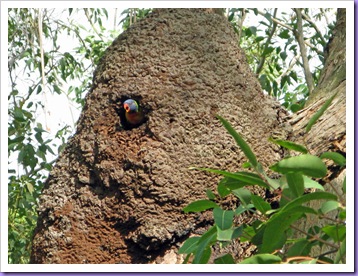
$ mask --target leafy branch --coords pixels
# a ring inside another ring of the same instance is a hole
[[[322,159],[330,159],[343,168],[345,164],[345,158],[338,153],[326,152],[319,157],[306,153],[309,151],[303,146],[289,141],[269,139],[270,141],[287,149],[302,154],[287,157],[271,166],[271,170],[281,174],[281,178],[277,180],[269,177],[246,142],[223,117],[217,116],[219,120],[233,138],[248,160],[249,166],[255,173],[242,171],[233,173],[221,170],[205,168],[192,168],[219,174],[225,177],[219,182],[217,189],[218,197],[210,190],[206,191],[209,199],[199,200],[191,203],[184,208],[184,212],[198,212],[212,210],[214,223],[201,237],[191,237],[184,242],[178,253],[186,254],[185,263],[189,262],[191,256],[193,256],[192,263],[207,263],[211,255],[211,248],[214,244],[219,243],[224,246],[237,239],[241,241],[249,241],[257,247],[257,253],[239,263],[248,263],[338,263],[343,262],[345,253],[345,208],[342,202],[339,202],[336,194],[325,192],[323,186],[311,178],[324,178],[327,173],[327,168]],[[279,208],[273,209],[269,203],[259,196],[251,193],[245,186],[259,186],[272,191],[281,190],[281,198],[279,202]],[[307,215],[314,215],[318,220],[327,219],[334,224],[316,225],[307,230],[303,230],[296,226],[297,221],[305,219]],[[232,210],[220,207],[220,202],[230,194],[238,198],[241,204]],[[237,225],[234,218],[245,213],[252,216],[253,221],[251,225]],[[310,253],[313,248],[318,246],[320,247],[327,246],[334,249],[315,257],[311,257]],[[215,259],[213,263],[237,263],[229,253]],[[310,124],[316,123],[320,115],[330,105],[331,99],[312,117]],[[309,207],[307,203],[324,200],[320,208],[316,209]],[[333,211],[338,212],[340,219],[331,219],[327,214]],[[317,191],[305,194],[305,190],[315,188]],[[293,233],[302,233],[304,238],[298,238]],[[336,254],[334,260],[327,257],[329,254]],[[292,234],[288,229],[295,230]]]

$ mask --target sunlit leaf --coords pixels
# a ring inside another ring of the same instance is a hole
[[[277,139],[273,139],[272,137],[268,139],[270,141],[285,148],[296,151],[303,153],[307,153],[308,152],[306,148],[303,146],[299,144],[294,143],[294,142],[283,140]]]
[[[302,154],[304,155],[295,156],[287,158],[282,160],[270,167],[271,170],[284,174],[289,173],[300,173],[304,174],[308,176],[317,177],[323,177],[327,174],[327,169],[325,165],[320,158],[316,157],[317,156],[306,154]]]
[[[336,152],[325,152],[321,154],[320,158],[323,159],[329,159],[333,161],[338,165],[343,166],[347,165],[346,164],[346,158],[342,155]]]
[[[239,263],[242,264],[277,264],[281,262],[282,260],[280,257],[272,254],[258,254],[248,258]]]
[[[199,212],[214,208],[219,207],[216,203],[210,200],[197,200],[199,201],[195,201],[189,204],[184,208],[183,209],[184,212]]]
[[[235,211],[228,210],[224,210],[220,208],[214,208],[213,210],[213,214],[215,223],[221,230],[225,230],[231,228],[233,222],[234,212]]]
[[[271,207],[269,203],[268,203],[263,199],[259,196],[252,194],[251,197],[251,199],[256,209],[262,213],[262,214],[266,214],[267,211],[271,210]]]
[[[239,134],[233,128],[225,119],[218,115],[217,116],[217,117],[221,122],[225,128],[226,128],[229,133],[235,140],[237,144],[241,149],[252,165],[252,166],[256,167],[257,165],[257,161],[256,157],[249,146]]]

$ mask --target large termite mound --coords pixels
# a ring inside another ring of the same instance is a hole
[[[190,234],[207,225],[211,218],[201,214],[184,214],[182,208],[192,201],[205,198],[205,189],[215,190],[219,177],[205,172],[190,170],[191,166],[217,168],[236,172],[245,158],[215,116],[219,114],[228,120],[238,132],[242,133],[263,164],[270,164],[280,157],[278,150],[267,142],[267,138],[274,132],[282,129],[282,111],[277,103],[262,95],[259,84],[248,67],[245,56],[238,46],[237,38],[226,18],[204,9],[161,9],[155,11],[120,35],[106,51],[94,75],[93,87],[87,96],[85,105],[79,121],[77,130],[51,172],[41,196],[38,224],[35,232],[31,263],[143,263],[154,262],[168,250],[174,248]],[[145,113],[145,121],[138,127],[130,129],[123,127],[122,101],[130,97],[139,101]]]

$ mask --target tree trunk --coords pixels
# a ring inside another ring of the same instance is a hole
[[[182,263],[182,258],[176,252],[181,243],[191,235],[200,234],[213,222],[210,213],[196,214],[184,214],[182,208],[192,201],[205,198],[205,190],[210,189],[216,192],[219,176],[188,169],[192,166],[216,168],[236,172],[246,159],[216,118],[216,114],[223,116],[242,134],[265,168],[284,156],[282,150],[266,140],[271,136],[296,137],[287,121],[287,114],[278,103],[263,95],[258,82],[249,68],[244,54],[237,44],[237,38],[226,18],[210,9],[157,9],[145,19],[136,23],[118,37],[106,51],[94,75],[93,86],[86,99],[86,103],[79,120],[77,130],[58,160],[46,182],[40,201],[38,224],[34,234],[31,263]],[[122,102],[128,98],[139,100],[145,114],[143,125],[130,129],[123,127],[123,115]],[[251,254],[254,248],[246,243],[234,243],[225,250],[215,249],[214,257],[228,249],[238,261]],[[231,207],[239,204],[233,197],[225,202]],[[263,196],[263,191],[258,189],[252,191]],[[299,128],[299,121],[293,127]]]
[[[319,156],[324,152],[329,151],[337,152],[346,157],[346,9],[338,9],[336,26],[332,36],[326,48],[325,64],[318,84],[307,102],[305,109],[299,112],[290,120],[293,130],[291,140],[306,145],[311,154]],[[321,183],[325,188],[325,190],[336,194],[340,197],[340,201],[345,204],[345,196],[342,191],[343,183],[346,173],[346,169],[338,166],[331,161],[327,163],[329,170],[328,174]],[[337,94],[329,107],[320,119],[312,128],[308,134],[305,134],[305,128],[309,120],[318,109],[335,93]],[[300,220],[296,227],[307,231],[310,227],[315,225],[322,226],[322,223],[330,223],[326,220],[321,220],[317,221],[317,216],[310,215],[306,220]],[[318,247],[313,250],[313,256],[317,256],[332,249],[332,248],[323,247],[321,251]],[[318,201],[312,201],[308,206],[318,210],[323,202]],[[331,218],[335,220],[336,213],[331,212]]]

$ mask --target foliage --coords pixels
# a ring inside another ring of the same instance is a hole
[[[217,185],[217,197],[212,190],[207,191],[208,199],[199,200],[191,203],[184,208],[184,212],[198,212],[212,210],[214,225],[201,236],[195,236],[187,239],[179,250],[179,254],[186,254],[185,263],[190,261],[195,264],[206,263],[210,260],[212,246],[219,243],[222,248],[237,238],[242,242],[249,241],[258,249],[254,255],[240,262],[242,264],[308,263],[344,263],[346,236],[345,215],[346,211],[344,199],[339,195],[324,191],[324,187],[316,180],[326,176],[327,172],[326,164],[321,159],[331,159],[338,167],[345,168],[345,159],[341,154],[334,152],[325,152],[319,157],[309,154],[304,146],[288,141],[269,139],[273,142],[289,150],[302,153],[298,155],[288,156],[270,167],[271,170],[281,174],[279,179],[270,178],[259,162],[249,146],[223,117],[217,116],[220,121],[236,142],[247,158],[252,172],[243,171],[232,173],[215,169],[199,168],[192,168],[211,172],[225,176]],[[265,199],[252,193],[246,186],[260,186],[272,191],[281,190],[281,198],[279,202],[279,208],[274,209]],[[308,215],[317,217],[323,223],[318,223],[309,229],[298,229],[295,223],[300,220],[306,220]],[[222,202],[229,195],[237,197],[241,204],[233,209],[227,209]],[[236,263],[232,255],[226,254],[215,259],[213,263],[222,263],[231,264]],[[249,224],[236,225],[237,218],[244,212],[251,217],[253,222]],[[316,247],[323,249],[329,249],[326,253],[316,256],[311,255],[312,249]],[[319,200],[321,202],[320,209],[310,208],[306,203]],[[319,110],[312,118],[317,118],[323,111]],[[331,102],[332,97],[324,105],[325,110]],[[308,193],[304,192],[313,188],[317,191]],[[311,127],[318,120],[310,121]],[[336,255],[333,259],[328,256],[333,253]],[[341,192],[345,195],[345,184]],[[298,237],[297,233],[302,233],[303,237]]]
[[[152,9],[148,9],[131,8],[123,10],[122,15],[126,15],[121,21],[122,24],[123,22],[123,30],[127,30],[131,24],[135,23],[136,21],[145,17],[152,11]]]
[[[290,111],[295,112],[302,109],[308,97],[310,92],[307,86],[307,81],[303,74],[303,65],[301,59],[300,46],[295,37],[295,32],[297,29],[297,17],[294,11],[273,9],[268,9],[260,10],[256,8],[252,9],[242,9],[234,8],[228,10],[228,18],[233,26],[235,31],[239,34],[241,47],[245,50],[249,64],[258,77],[262,88],[268,94],[276,98]],[[302,9],[301,12],[304,23],[303,30],[305,45],[309,50],[307,58],[310,63],[310,73],[313,76],[314,84],[317,84],[323,66],[324,58],[324,50],[329,38],[332,34],[335,19],[332,15],[332,9]],[[257,19],[258,25],[245,26],[245,20],[249,17],[254,15]],[[325,22],[324,27],[319,25],[324,18]]]
[[[8,207],[8,215],[9,263],[28,263],[32,237],[32,232],[35,226],[37,217],[36,209],[37,201],[47,175],[55,161],[54,159],[63,149],[68,136],[73,130],[72,126],[66,125],[62,126],[52,135],[46,121],[42,124],[39,119],[40,114],[48,114],[46,99],[47,93],[63,95],[80,108],[83,104],[85,91],[87,92],[95,66],[107,47],[118,34],[117,32],[107,32],[102,24],[103,15],[108,17],[106,9],[86,9],[76,10],[70,9],[62,11],[60,15],[55,15],[58,10],[18,9],[9,9],[8,14],[8,68],[10,80],[10,91],[8,95],[9,106],[8,111],[8,154],[9,158]],[[88,20],[92,34],[88,34],[86,27],[77,23],[78,13],[84,13]],[[71,51],[61,49],[68,45],[64,45],[71,35],[77,42],[77,47]],[[61,16],[66,19],[59,19]]]

